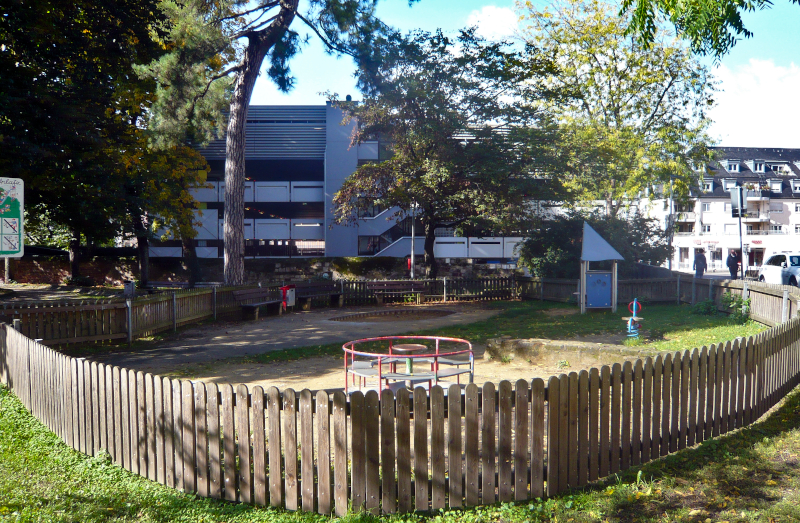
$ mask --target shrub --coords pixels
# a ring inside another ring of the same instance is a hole
[[[691,310],[692,314],[701,315],[705,315],[709,316],[717,314],[717,308],[715,303],[712,299],[708,299],[697,303],[693,306]]]
[[[729,309],[729,323],[733,325],[741,325],[745,323],[749,320],[750,304],[750,299],[743,300],[740,295],[736,295],[726,292],[722,297],[722,305]]]
[[[82,276],[74,277],[68,276],[61,281],[65,285],[69,285],[86,287],[90,287],[95,285],[94,281],[90,277],[86,276]]]

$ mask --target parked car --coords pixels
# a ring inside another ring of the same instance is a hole
[[[797,286],[800,281],[800,252],[789,252],[774,254],[768,257],[761,267],[758,274],[758,281],[768,283]]]

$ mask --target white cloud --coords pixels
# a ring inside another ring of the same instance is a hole
[[[518,27],[518,18],[513,9],[506,7],[500,7],[492,5],[487,5],[478,10],[474,10],[468,15],[467,22],[467,26],[476,26],[478,35],[490,40],[499,40],[508,38],[513,36]]]
[[[721,91],[717,95],[718,105],[709,113],[714,123],[711,128],[711,134],[720,140],[720,145],[746,147],[771,147],[800,148],[800,133],[796,130],[800,122],[800,98],[796,95],[800,82],[800,67],[792,63],[787,67],[777,65],[771,60],[751,59],[748,63],[731,69],[723,65],[717,67],[713,74],[720,80]]]

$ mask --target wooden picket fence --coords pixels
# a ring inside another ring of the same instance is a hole
[[[388,391],[349,394],[288,390],[174,379],[65,356],[4,325],[0,329],[0,377],[31,412],[73,448],[91,456],[106,451],[119,466],[157,482],[206,497],[342,515],[350,508],[389,513],[467,506],[554,495],[753,423],[798,384],[800,373],[800,318],[794,317],[754,337],[550,378],[546,384],[540,379],[459,387]],[[773,319],[785,315],[784,290],[797,298],[793,290],[766,288],[759,294],[764,303],[775,302],[762,312]]]
[[[96,300],[92,303],[80,301],[60,302],[37,302],[15,303],[0,306],[0,321],[10,322],[19,318],[21,332],[29,338],[41,340],[43,344],[52,345],[134,339],[176,329],[183,326],[218,317],[237,319],[241,317],[241,309],[233,295],[234,287],[217,287],[189,290],[176,290],[131,300]],[[485,300],[508,299],[515,295],[515,279],[508,278],[453,279],[431,280],[431,299],[464,300]],[[374,293],[367,288],[368,281],[341,281],[346,305],[364,305],[377,303]],[[278,297],[280,284],[270,284],[269,289]]]

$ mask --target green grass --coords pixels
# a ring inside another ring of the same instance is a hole
[[[339,519],[199,498],[164,487],[121,469],[105,457],[88,457],[70,449],[28,413],[7,387],[0,388],[0,521],[69,521],[92,522],[119,521],[181,521],[220,522],[253,521],[310,523],[335,522],[350,523],[561,522],[755,522],[774,523],[800,520],[800,406],[800,391],[795,390],[779,407],[757,424],[615,476],[583,489],[569,492],[550,500],[503,504],[477,508],[379,518],[365,515],[353,515]]]
[[[465,325],[457,325],[419,331],[411,334],[448,336],[463,338],[475,343],[485,343],[488,339],[496,337],[566,339],[595,334],[621,332],[625,331],[625,323],[621,318],[630,314],[620,308],[617,313],[605,312],[592,312],[585,315],[576,314],[559,316],[548,316],[545,311],[558,308],[576,309],[575,306],[548,302],[530,301],[526,302],[491,302],[488,307],[501,310],[500,314],[484,320]],[[718,343],[738,337],[755,335],[767,327],[751,321],[743,325],[730,325],[725,315],[704,316],[691,314],[691,307],[687,305],[645,305],[643,330],[663,333],[663,339],[643,343],[638,346],[655,350],[674,351]],[[213,363],[269,363],[325,355],[342,356],[341,343],[301,347],[227,359]],[[372,347],[366,344],[360,347],[367,351]]]

